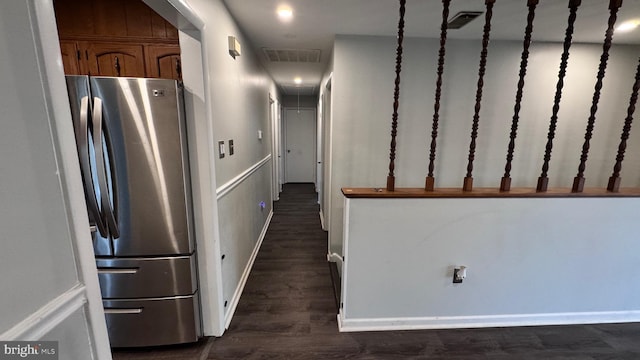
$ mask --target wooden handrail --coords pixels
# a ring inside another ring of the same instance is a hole
[[[583,192],[579,193],[572,192],[570,188],[548,188],[546,192],[542,193],[538,192],[535,188],[528,188],[514,187],[508,192],[500,191],[500,188],[475,188],[471,191],[465,191],[459,188],[438,188],[433,191],[427,191],[422,188],[397,188],[393,191],[388,191],[383,188],[357,188],[347,187],[342,189],[343,195],[348,198],[372,198],[376,199],[387,198],[577,198],[600,197],[640,197],[640,188],[623,188],[616,192],[612,193],[603,188],[585,188]]]

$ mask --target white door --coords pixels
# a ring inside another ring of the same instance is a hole
[[[315,109],[285,109],[285,175],[287,183],[314,183],[315,179],[316,128]]]
[[[20,84],[0,87],[0,107],[4,113],[0,126],[0,239],[3,249],[0,253],[0,286],[3,290],[0,300],[0,341],[57,341],[57,354],[60,359],[87,359],[110,360],[111,356],[101,299],[75,142],[62,66],[52,1],[17,0],[0,2],[0,28],[13,30],[0,32],[0,77],[7,84]],[[41,349],[54,350],[46,343]]]

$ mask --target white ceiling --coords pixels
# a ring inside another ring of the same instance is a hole
[[[323,73],[327,67],[336,34],[395,36],[397,32],[399,1],[389,0],[223,0],[230,12],[251,42],[264,66],[281,88],[285,94],[295,94],[294,77],[299,76],[303,79],[304,92],[309,93],[308,87],[317,89]],[[439,38],[442,2],[434,0],[407,0],[405,20],[405,36]],[[526,0],[497,0],[493,12],[491,39],[496,40],[522,40],[527,13]],[[533,41],[563,41],[568,15],[568,0],[541,0],[536,12]],[[609,0],[583,0],[579,9],[574,36],[574,42],[602,43],[607,25]],[[266,47],[280,49],[321,49],[320,63],[269,62],[261,49]],[[459,39],[481,38],[484,15],[461,29],[448,31],[448,37]],[[485,5],[483,0],[452,0],[449,19],[460,11],[483,11]],[[625,0],[618,14],[618,24],[633,18],[640,18],[640,0]],[[640,44],[640,29],[633,32],[614,34],[614,44]],[[293,9],[293,19],[287,23],[280,22],[275,11],[282,5],[287,5]]]

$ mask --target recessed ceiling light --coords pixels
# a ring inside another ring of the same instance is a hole
[[[639,26],[640,24],[640,20],[631,20],[621,23],[616,29],[616,31],[623,32],[628,32],[633,30]]]
[[[294,83],[298,85],[300,85],[302,83],[302,79],[300,77],[296,77],[295,79],[294,77]]]
[[[293,11],[290,7],[286,6],[282,6],[278,8],[277,13],[277,14],[281,21],[289,21],[292,19],[293,15]]]

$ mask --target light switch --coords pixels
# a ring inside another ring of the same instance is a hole
[[[218,142],[219,148],[219,158],[224,158],[225,156],[225,146],[224,141],[220,141]]]
[[[228,142],[229,146],[229,156],[234,155],[234,142],[233,140],[229,140]]]
[[[261,140],[262,140],[263,134],[262,130],[259,130],[258,133],[258,139]]]

